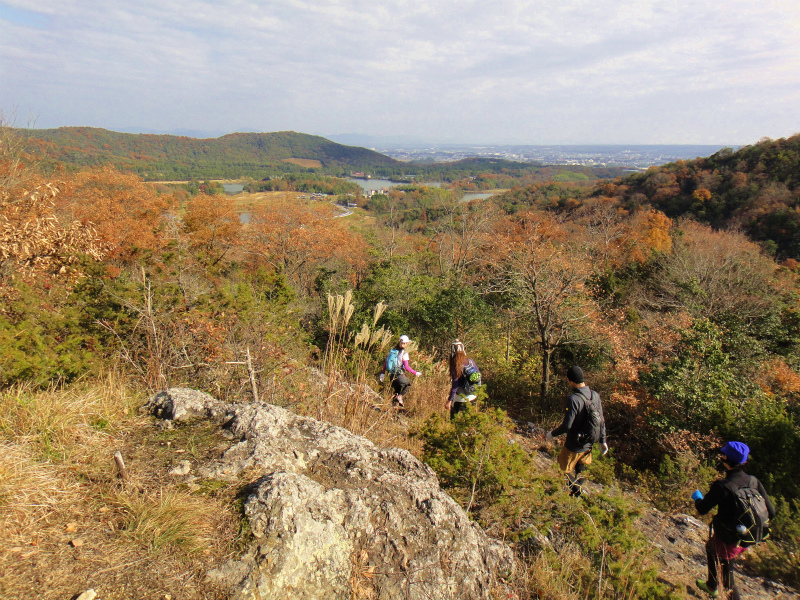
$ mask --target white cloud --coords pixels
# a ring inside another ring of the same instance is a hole
[[[680,142],[735,143],[793,134],[800,126],[797,92],[800,88],[800,4],[774,0],[678,0],[668,3],[645,0],[569,0],[558,3],[520,0],[460,0],[436,3],[418,0],[223,0],[213,1],[0,0],[0,108],[38,115],[37,126],[92,125],[111,129],[138,126],[169,130],[183,128],[230,131],[240,129],[411,134],[427,138],[538,143],[603,142]]]

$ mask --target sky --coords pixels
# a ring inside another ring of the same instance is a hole
[[[240,131],[295,131],[320,135],[352,133],[383,137],[402,136],[432,143],[535,144],[746,144],[800,133],[800,1],[794,0],[327,0],[0,0],[0,109],[7,123],[32,127],[89,126],[119,131],[188,134],[202,138]]]

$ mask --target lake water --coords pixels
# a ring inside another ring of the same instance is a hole
[[[361,186],[364,191],[379,190],[383,188],[391,189],[391,188],[404,185],[410,185],[406,183],[395,182],[384,179],[372,179],[348,178],[348,181],[356,183]],[[429,187],[441,187],[441,182],[426,182],[422,184]]]
[[[471,201],[477,199],[485,199],[493,196],[497,194],[497,192],[465,192],[463,197],[460,201],[465,202]]]
[[[239,193],[243,191],[244,184],[238,183],[223,183],[222,186],[226,194],[230,195],[234,195]]]

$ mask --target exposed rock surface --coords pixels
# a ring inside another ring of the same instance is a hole
[[[667,515],[651,507],[643,516],[639,525],[660,551],[658,558],[663,579],[671,583],[677,590],[692,593],[700,598],[706,595],[695,587],[696,578],[706,579],[706,567],[705,542],[708,536],[708,526],[695,517],[684,514]],[[797,592],[783,585],[763,577],[752,576],[742,572],[739,564],[735,575],[736,583],[742,597],[757,600],[798,598]]]
[[[469,519],[461,507],[440,489],[435,473],[405,450],[380,448],[344,429],[297,415],[269,404],[229,405],[194,390],[173,389],[155,394],[147,408],[163,419],[185,420],[206,417],[220,422],[234,435],[234,442],[220,460],[196,469],[201,477],[234,480],[245,472],[261,474],[250,486],[245,510],[255,540],[244,555],[209,573],[209,577],[232,590],[235,600],[374,597],[382,599],[475,599],[488,597],[499,575],[513,570],[513,554],[508,547],[490,538]]]

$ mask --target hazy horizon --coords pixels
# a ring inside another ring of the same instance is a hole
[[[612,147],[656,147],[654,146],[737,148],[748,144],[740,143],[717,144],[700,142],[684,144],[662,143],[656,142],[643,144],[639,143],[606,143],[602,142],[584,143],[547,143],[470,141],[456,142],[414,138],[410,136],[384,136],[377,134],[366,134],[352,133],[330,134],[312,133],[299,131],[298,133],[318,136],[345,145],[355,145],[365,147],[386,146],[395,145],[399,147],[419,148],[426,146],[443,148],[452,147],[473,147],[534,146],[548,147],[552,146],[579,147],[583,146],[600,147],[607,146]],[[156,130],[134,127],[115,129],[98,127],[119,133],[181,136],[197,139],[214,139],[237,133],[274,133],[278,131],[260,131],[250,130],[228,131],[210,131],[177,129],[169,130]],[[92,125],[65,125],[50,127],[40,127],[34,124],[30,127],[21,127],[35,130],[48,129],[57,129],[61,127],[96,127]]]

